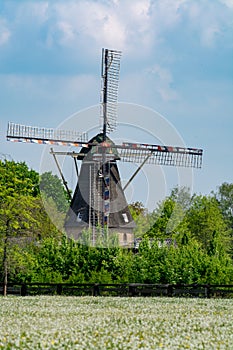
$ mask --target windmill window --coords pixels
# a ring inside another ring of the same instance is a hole
[[[79,222],[83,221],[82,220],[82,214],[79,212],[77,216],[77,217],[76,221]]]
[[[122,213],[123,218],[125,223],[128,223],[129,221],[128,217],[126,213]]]
[[[103,177],[103,174],[101,170],[99,170],[98,173],[98,177],[101,178]]]

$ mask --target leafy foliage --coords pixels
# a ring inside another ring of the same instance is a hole
[[[132,216],[134,220],[136,225],[136,229],[134,231],[135,236],[137,237],[142,235],[142,232],[146,232],[149,228],[150,226],[150,222],[148,212],[141,202],[137,201],[138,202],[131,203],[129,206],[130,211]]]
[[[214,195],[218,202],[223,215],[227,221],[228,221],[231,226],[232,229],[233,227],[233,183],[231,184],[224,182],[218,189],[217,193],[215,194]]]
[[[229,238],[229,233],[228,229],[218,205],[217,200],[213,197],[199,196],[195,196],[192,202],[192,207],[188,210],[186,219],[188,227],[193,237],[195,237],[203,246],[207,251],[211,248],[211,245],[214,239],[216,241],[217,237],[219,238],[219,242],[227,247],[228,242]]]
[[[231,184],[224,182],[218,189],[217,193],[213,193],[213,194],[217,200],[221,211],[227,225],[229,229],[230,233],[231,240],[230,245],[231,256],[233,257],[233,183]]]
[[[17,195],[32,196],[34,197],[39,195],[39,174],[33,170],[29,170],[25,162],[18,163],[13,161],[6,161],[8,160],[2,161],[0,159],[0,202],[5,201],[9,196],[13,197]]]
[[[52,199],[56,205],[57,208],[59,212],[63,212],[66,213],[68,209],[69,203],[69,197],[63,186],[61,181],[58,177],[57,175],[53,175],[52,172],[46,172],[41,175],[40,180],[40,190],[43,197],[45,201],[51,200]]]
[[[39,189],[39,174],[33,170],[29,170],[25,163],[18,163],[6,160],[5,162],[0,162],[0,240],[0,258],[2,263],[0,271],[7,278],[6,273],[11,278],[18,274],[22,275],[22,270],[27,275],[25,266],[29,266],[24,258],[27,246],[32,242],[36,242],[48,236],[53,237],[54,235],[59,236],[59,232],[52,224],[45,210],[41,200]]]
[[[100,232],[98,238],[99,248],[93,247],[90,240],[90,234],[87,230],[83,236],[83,241],[78,242],[69,239],[61,233],[67,205],[66,195],[59,179],[50,173],[42,174],[40,181],[41,188],[46,194],[39,194],[39,175],[34,171],[28,169],[25,163],[6,162],[0,162],[0,261],[6,261],[7,252],[8,273],[10,281],[61,282],[93,282],[112,283],[116,282],[167,283],[233,283],[233,270],[232,253],[229,249],[232,245],[232,208],[232,184],[224,184],[219,188],[219,192],[210,196],[191,196],[187,189],[174,189],[169,197],[164,200],[152,213],[148,213],[140,202],[133,203],[130,207],[133,217],[137,224],[136,235],[143,238],[136,254],[131,250],[122,249],[116,245],[116,236],[108,236],[107,232]],[[48,210],[56,223],[56,227],[60,226],[60,231],[53,226],[47,214]],[[1,263],[0,276],[3,279],[5,265]],[[46,199],[47,206],[45,211],[41,198]],[[167,244],[166,238],[171,238],[170,244]]]

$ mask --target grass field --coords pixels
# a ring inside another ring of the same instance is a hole
[[[86,349],[100,350],[111,349],[149,349],[215,349],[233,349],[233,299],[213,299],[153,298],[87,297],[37,296],[35,297],[0,297],[0,349]]]

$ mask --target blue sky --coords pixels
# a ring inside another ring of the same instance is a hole
[[[172,137],[179,134],[182,141],[186,146],[204,148],[203,166],[202,170],[194,170],[192,176],[193,192],[207,194],[225,182],[233,182],[233,136],[233,0],[154,0],[50,1],[21,1],[1,0],[0,6],[0,155],[10,155],[15,161],[25,161],[31,167],[39,171],[44,147],[39,145],[13,144],[5,141],[7,122],[12,121],[22,124],[49,127],[56,127],[76,113],[99,103],[100,99],[100,68],[102,47],[122,50],[119,96],[119,101],[144,106],[159,113],[167,123],[167,129],[160,134],[162,120],[155,119],[153,123],[145,111],[134,117],[127,115],[126,109],[119,117],[119,123],[126,122],[133,124],[130,130],[119,128],[115,138],[124,136],[139,142],[154,140],[147,134],[151,130],[156,139],[172,144],[178,139]],[[150,187],[154,202],[162,199],[178,181],[173,169],[152,169],[149,165],[134,183],[133,189],[134,195],[128,193],[129,200],[141,200],[148,205],[143,195],[145,183]],[[82,131],[93,128],[98,122],[98,116],[95,111],[90,122],[79,113],[76,117],[74,125]],[[135,166],[129,168],[120,169],[126,179]],[[147,133],[139,132],[144,126]],[[155,188],[149,183],[156,183]],[[153,209],[153,203],[149,205]]]

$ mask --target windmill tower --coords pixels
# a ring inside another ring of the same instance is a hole
[[[121,52],[113,50],[103,49],[102,54],[102,67],[101,122],[101,132],[87,141],[87,134],[78,132],[34,127],[12,123],[8,123],[7,140],[17,142],[27,142],[66,146],[80,148],[80,152],[58,152],[51,149],[51,153],[55,160],[67,190],[67,185],[60,168],[56,156],[60,154],[72,156],[77,170],[77,161],[82,161],[78,180],[65,221],[65,228],[68,235],[78,239],[85,228],[89,228],[92,232],[93,244],[95,240],[96,227],[106,228],[110,232],[118,233],[121,245],[130,245],[133,241],[133,231],[135,224],[129,210],[124,191],[145,163],[164,165],[201,168],[203,150],[195,148],[189,148],[159,145],[155,145],[123,142],[117,145],[107,135],[116,129],[117,109],[117,99]],[[140,164],[137,170],[131,177],[126,185],[122,188],[117,162],[124,161]]]

